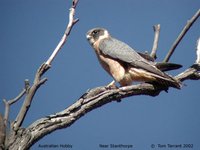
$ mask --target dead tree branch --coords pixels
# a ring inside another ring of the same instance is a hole
[[[5,126],[7,126],[7,124],[9,116],[9,112],[10,106],[16,102],[21,99],[21,97],[25,95],[26,91],[26,89],[23,89],[16,98],[12,99],[8,101],[4,100],[6,99],[3,100],[5,105],[5,108],[4,121]]]
[[[179,81],[183,81],[187,79],[195,80],[199,80],[200,78],[200,59],[199,61],[200,57],[200,38],[197,40],[196,51],[197,58],[194,64],[189,68],[180,74],[175,77],[176,78],[181,80]]]
[[[13,132],[11,132],[9,137],[8,144],[6,144],[9,148],[10,149],[21,149],[19,145],[17,147],[16,144],[16,137],[18,137],[20,132],[22,131],[21,126],[23,122],[28,111],[34,96],[41,85],[45,83],[47,80],[47,78],[41,78],[50,67],[52,62],[67,40],[68,36],[69,36],[71,31],[73,27],[78,21],[78,19],[74,19],[75,11],[75,9],[78,3],[78,0],[73,0],[72,3],[69,14],[69,22],[63,36],[58,44],[52,54],[47,61],[40,66],[35,75],[34,81],[32,86],[29,86],[30,85],[28,81],[26,79],[25,90],[28,86],[28,89],[23,92],[24,94],[27,90],[26,95],[26,96],[23,104],[14,122],[11,127]],[[8,103],[5,102],[7,110],[6,108],[6,110],[9,111],[9,107]],[[8,118],[8,113],[6,113],[6,118]],[[28,145],[24,147],[28,147],[30,145],[26,144],[24,145]],[[20,140],[20,142],[24,142],[22,141]],[[27,137],[26,141],[28,139]],[[14,148],[12,147],[13,145],[14,147]]]
[[[2,115],[0,113],[0,149],[4,149],[5,145],[6,129],[6,127],[4,123],[4,119]]]
[[[3,146],[5,143],[4,144],[5,140],[5,139],[7,132],[6,134],[6,129],[8,122],[10,107],[11,105],[15,103],[23,97],[28,89],[28,88],[29,87],[25,88],[19,93],[19,95],[12,99],[7,101],[4,98],[3,100],[5,107],[4,118],[2,115],[0,121],[1,122],[0,125],[1,123],[0,132],[1,136],[0,137],[0,145],[3,145],[1,146],[3,150]]]
[[[200,64],[200,36],[198,40],[197,39],[196,49],[196,53],[197,57],[196,62],[198,64]]]
[[[13,122],[13,127],[12,127],[14,131],[18,130],[21,125],[23,122],[28,111],[34,96],[37,91],[39,87],[47,81],[47,78],[45,78],[41,79],[41,78],[46,71],[50,68],[52,62],[61,48],[62,48],[66,41],[68,36],[69,35],[71,30],[74,25],[74,24],[78,22],[78,19],[74,19],[76,5],[78,4],[78,0],[73,0],[73,3],[71,9],[70,7],[69,18],[69,22],[67,26],[66,30],[63,36],[55,49],[52,54],[46,62],[40,66],[40,67],[37,71],[35,77],[33,85],[30,88],[28,93],[27,94],[23,104],[17,117],[16,118],[14,124]]]
[[[47,79],[41,80],[41,76],[43,75],[45,71],[47,71],[49,67],[44,65],[42,65],[37,71],[37,73],[36,73],[33,85],[32,85],[26,95],[25,99],[21,108],[13,124],[12,123],[12,127],[13,131],[17,131],[23,122],[28,111],[34,96],[38,88],[46,81],[47,81]]]
[[[30,126],[25,129],[21,129],[19,135],[15,135],[14,141],[9,140],[9,149],[15,149],[19,147],[22,149],[28,149],[36,142],[44,136],[54,131],[62,128],[66,128],[70,126],[80,118],[89,112],[95,109],[111,102],[121,100],[127,97],[139,95],[158,96],[162,91],[166,91],[167,89],[160,86],[147,83],[141,83],[143,84],[134,85],[123,87],[111,89],[107,88],[107,86],[98,87],[90,90],[85,93],[73,104],[64,110],[55,114],[40,119],[31,124]],[[181,73],[175,77],[177,80],[182,81],[190,79],[195,80],[200,80],[200,63],[196,63],[188,69]],[[199,41],[197,47],[197,51],[199,51],[198,47]],[[199,52],[197,56],[199,58]]]
[[[50,66],[53,60],[58,53],[61,49],[67,40],[67,38],[69,35],[73,26],[80,20],[78,19],[74,19],[75,11],[75,9],[78,3],[78,0],[73,0],[73,3],[71,9],[70,7],[69,18],[69,22],[63,36],[57,46],[54,50],[52,54],[49,58],[45,63],[47,66]]]
[[[187,21],[186,25],[185,26],[175,41],[170,49],[168,53],[163,61],[164,62],[168,62],[174,51],[184,36],[193,24],[198,18],[200,15],[200,8],[191,19]]]
[[[44,74],[50,67],[52,62],[66,41],[69,34],[73,26],[79,19],[74,19],[75,8],[79,0],[73,0],[72,8],[71,6],[69,16],[69,22],[64,34],[57,46],[49,58],[36,72],[34,81],[33,85],[29,87],[29,82],[27,82],[28,89],[26,95],[24,103],[12,127],[14,132],[10,133],[7,145],[7,149],[28,149],[36,142],[46,135],[52,132],[61,128],[65,128],[71,125],[80,118],[89,112],[95,109],[111,102],[121,100],[127,97],[138,95],[158,96],[160,92],[169,90],[165,87],[165,88],[158,85],[154,85],[149,83],[145,83],[123,87],[117,88],[109,88],[106,86],[98,87],[90,90],[85,93],[73,104],[64,110],[55,114],[40,119],[34,122],[27,128],[22,128],[21,126],[35,94],[40,86],[46,82],[48,78],[41,78]],[[183,81],[187,79],[193,79],[200,80],[199,70],[200,72],[199,55],[199,48],[197,51],[198,56],[196,63],[190,67],[192,71],[187,71],[188,69],[182,73],[176,76],[177,80]],[[155,59],[157,49],[158,37],[155,37],[154,41],[156,46],[152,48],[152,55]],[[169,60],[170,56],[167,59]],[[179,41],[176,46],[178,45]]]
[[[114,101],[122,100],[124,98],[132,96],[139,95],[158,96],[161,91],[166,90],[161,87],[146,83],[141,84],[117,88],[115,89],[110,89],[106,88],[106,86],[94,88],[95,89],[90,90],[84,94],[73,104],[66,109],[53,115],[51,115],[45,118],[40,119],[36,121],[27,128],[22,131],[21,134],[20,138],[16,138],[15,144],[16,143],[18,143],[18,146],[24,149],[28,148],[37,141],[45,135],[50,133],[57,129],[69,127],[71,125],[76,121],[87,113],[95,109],[111,102]],[[191,72],[190,74],[182,73],[186,75],[177,75],[176,78],[181,81],[188,79],[192,79],[191,78],[187,78],[193,74]],[[198,68],[193,68],[193,73],[198,73],[199,75],[200,68],[200,64],[198,64]],[[16,146],[11,144],[11,149]],[[197,78],[200,79],[200,76]]]
[[[155,32],[153,45],[151,54],[149,55],[153,58],[156,59],[157,58],[156,53],[158,46],[159,37],[160,31],[160,24],[155,25],[153,26],[154,32]]]

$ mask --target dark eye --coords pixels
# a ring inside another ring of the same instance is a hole
[[[94,35],[98,34],[100,32],[97,30],[95,30],[91,33]]]

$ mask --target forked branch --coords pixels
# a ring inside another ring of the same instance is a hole
[[[72,5],[70,9],[69,16],[69,22],[63,36],[58,44],[52,54],[47,61],[40,66],[35,75],[34,83],[33,84],[30,88],[26,96],[23,104],[13,124],[12,129],[15,131],[17,131],[23,122],[28,111],[34,96],[36,93],[39,87],[47,81],[47,78],[42,78],[42,77],[46,71],[50,68],[52,62],[61,48],[62,48],[66,41],[69,35],[72,28],[78,21],[78,19],[74,19],[75,11],[75,9],[78,3],[78,0],[73,0]]]
[[[197,40],[196,51],[197,58],[194,64],[189,68],[180,74],[175,77],[175,78],[179,79],[180,77],[180,81],[183,81],[187,79],[195,80],[199,80],[200,78],[200,38]]]
[[[50,67],[52,62],[63,45],[66,41],[69,34],[73,26],[79,19],[74,19],[75,8],[79,0],[73,0],[72,8],[71,6],[69,16],[69,22],[64,34],[59,43],[47,61],[38,69],[36,73],[35,78],[33,85],[29,88],[23,105],[14,123],[13,128],[17,134],[11,134],[8,146],[9,149],[26,149],[30,148],[33,144],[46,135],[58,129],[68,127],[76,121],[87,113],[95,109],[111,102],[121,100],[126,97],[137,95],[143,95],[156,96],[163,91],[167,91],[167,89],[162,87],[162,86],[145,83],[123,87],[117,88],[107,88],[107,86],[98,87],[90,90],[85,93],[73,104],[64,110],[55,114],[40,119],[34,122],[28,127],[24,129],[20,128],[28,110],[34,95],[39,87],[47,81],[47,78],[40,79],[43,75]],[[188,75],[187,70],[180,74],[176,76],[177,80],[183,81],[187,79],[200,79],[199,73],[200,69],[199,60],[200,51],[197,47],[197,54],[198,54],[196,63],[190,68],[192,68]],[[151,55],[155,58],[156,54],[158,40],[159,31],[154,31],[158,33],[158,35],[155,35],[154,44]],[[173,49],[171,53],[166,62],[168,61],[173,52]],[[175,45],[177,46],[180,41]]]
[[[164,62],[168,62],[174,51],[184,36],[193,24],[198,18],[200,15],[200,8],[190,20],[188,20],[188,21],[183,29],[173,44],[164,60],[162,61]]]
[[[113,89],[109,89],[105,86],[95,88],[90,90],[85,93],[73,104],[64,110],[55,114],[45,117],[47,118],[42,118],[36,121],[23,131],[21,137],[15,141],[19,142],[20,147],[25,148],[25,149],[30,147],[33,143],[33,141],[37,141],[45,135],[50,133],[58,129],[63,128],[69,127],[71,125],[80,118],[89,112],[95,109],[111,102],[121,100],[126,100],[122,98],[138,95],[142,95],[157,96],[161,91],[166,90],[161,87],[146,83],[135,85],[134,85],[123,87]],[[180,75],[182,74],[176,76],[177,79],[181,81],[188,79],[192,79],[187,77],[192,75],[190,74],[192,73],[184,75]],[[194,68],[193,73],[199,73],[200,69],[198,68]],[[23,142],[20,143],[21,139]],[[200,79],[200,76],[197,78]]]

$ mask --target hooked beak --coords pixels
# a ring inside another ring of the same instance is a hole
[[[89,30],[86,35],[86,37],[89,43],[92,45],[94,44],[94,40],[92,36],[91,37],[91,32]]]
[[[91,33],[89,30],[86,34],[87,41],[88,40],[89,40],[93,37],[89,34]]]
[[[92,38],[88,33],[86,36],[87,40],[90,40]]]

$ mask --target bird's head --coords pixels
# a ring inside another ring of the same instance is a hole
[[[96,42],[102,39],[107,38],[110,36],[107,30],[103,28],[94,28],[90,30],[89,30],[86,35],[86,37],[90,44],[92,45]]]

